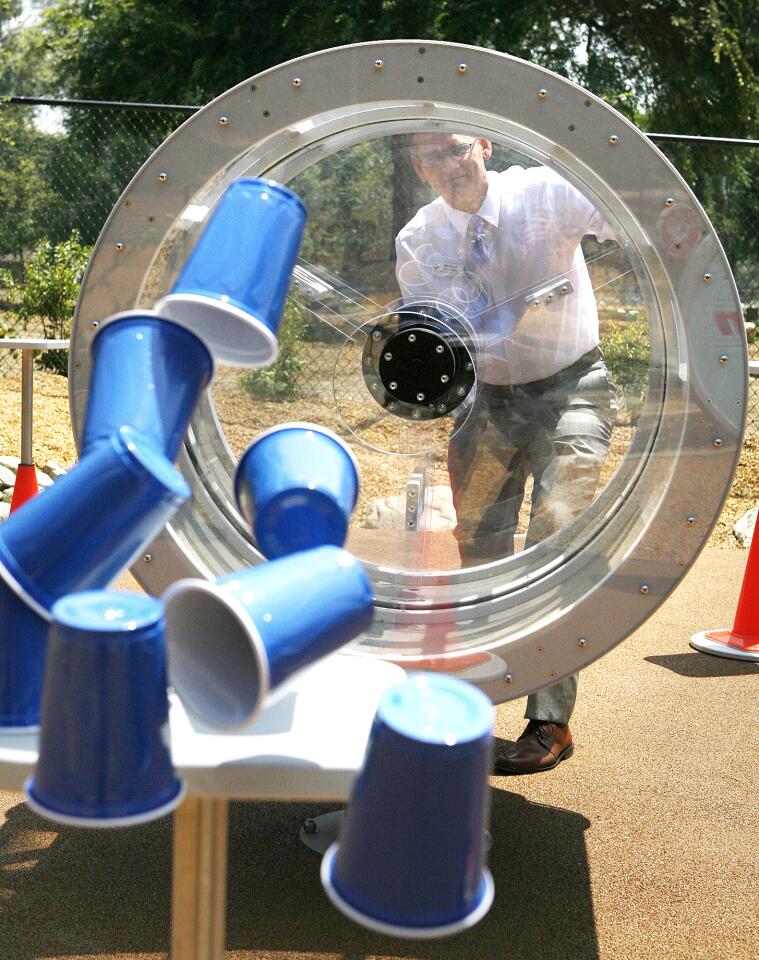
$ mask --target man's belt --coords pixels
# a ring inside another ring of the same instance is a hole
[[[505,392],[509,393],[519,390],[533,391],[540,392],[572,381],[597,362],[603,359],[603,354],[597,345],[582,356],[571,365],[545,378],[533,381],[517,384],[496,384],[483,382],[482,389],[484,393],[496,394]]]

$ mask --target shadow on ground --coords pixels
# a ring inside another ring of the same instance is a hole
[[[340,954],[346,960],[372,955],[447,960],[469,956],[484,960],[552,960],[596,960],[598,953],[584,834],[590,822],[578,813],[532,803],[496,784],[493,791],[491,868],[496,884],[496,899],[488,916],[475,928],[450,939],[427,942],[397,940],[373,934],[343,918],[328,902],[319,882],[319,856],[301,844],[297,833],[304,819],[334,809],[336,805],[238,802],[230,804],[230,838],[227,949],[243,955],[281,951]],[[11,809],[0,833],[0,938],[3,960],[26,960],[67,955],[167,953],[169,947],[171,820],[118,831],[89,831],[63,827],[50,846],[39,851],[39,838],[52,827],[19,804]]]
[[[644,657],[645,661],[668,669],[682,676],[695,678],[755,676],[759,673],[759,663],[705,654],[694,651],[689,653]]]

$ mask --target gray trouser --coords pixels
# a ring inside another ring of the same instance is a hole
[[[611,438],[617,399],[600,352],[596,349],[559,374],[540,381],[516,386],[484,386],[463,427],[449,440],[448,465],[457,520],[456,534],[463,563],[487,563],[511,555],[528,476],[534,478],[525,550],[551,535],[578,515],[592,501]],[[568,723],[576,699],[577,675],[573,675],[528,697],[526,718]]]

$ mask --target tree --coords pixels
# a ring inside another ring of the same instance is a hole
[[[509,0],[495,5],[491,0],[419,0],[414,5],[398,0],[326,0],[318,5],[306,0],[203,0],[58,0],[48,8],[35,32],[55,61],[59,90],[73,96],[170,102],[204,102],[258,71],[311,51],[345,43],[397,37],[450,40],[486,46],[529,59],[576,79],[627,112],[663,130],[744,136],[756,129],[759,95],[759,0],[643,0],[638,4],[622,4],[615,0]]]
[[[501,50],[538,63],[567,76],[601,96],[645,130],[737,137],[759,137],[759,0],[645,0],[633,5],[613,0],[498,0],[418,0],[413,4],[399,0],[324,0],[319,4],[303,0],[54,0],[17,48],[20,62],[33,50],[37,63],[46,62],[53,91],[73,97],[201,104],[259,71],[312,51],[351,42],[400,37],[459,41]],[[756,203],[750,186],[758,164],[749,154],[679,146],[670,154],[719,224],[732,257],[759,248],[755,228],[748,239],[740,235],[742,223],[755,221]],[[120,150],[106,135],[94,168],[101,174]],[[726,179],[749,210],[739,214],[724,205]],[[76,137],[76,120],[72,117],[70,131]]]
[[[52,139],[35,129],[30,111],[20,112],[16,106],[0,104],[0,217],[0,255],[11,254],[22,263],[25,253],[44,232],[50,216],[50,211],[55,208],[56,194],[45,173]]]

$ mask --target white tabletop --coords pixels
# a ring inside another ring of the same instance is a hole
[[[68,349],[70,341],[67,339],[59,339],[59,340],[39,338],[0,338],[0,347],[5,347],[11,349],[34,349],[38,350],[57,349]]]
[[[178,773],[185,778],[191,794],[243,799],[320,800],[345,800],[362,763],[368,735],[379,698],[386,688],[404,679],[403,668],[374,658],[335,653],[283,684],[254,723],[242,731],[231,734],[214,732],[188,716],[180,700],[172,694],[170,714],[172,756]],[[37,755],[37,735],[31,734],[0,735],[0,789],[20,790],[26,777],[32,773]]]

